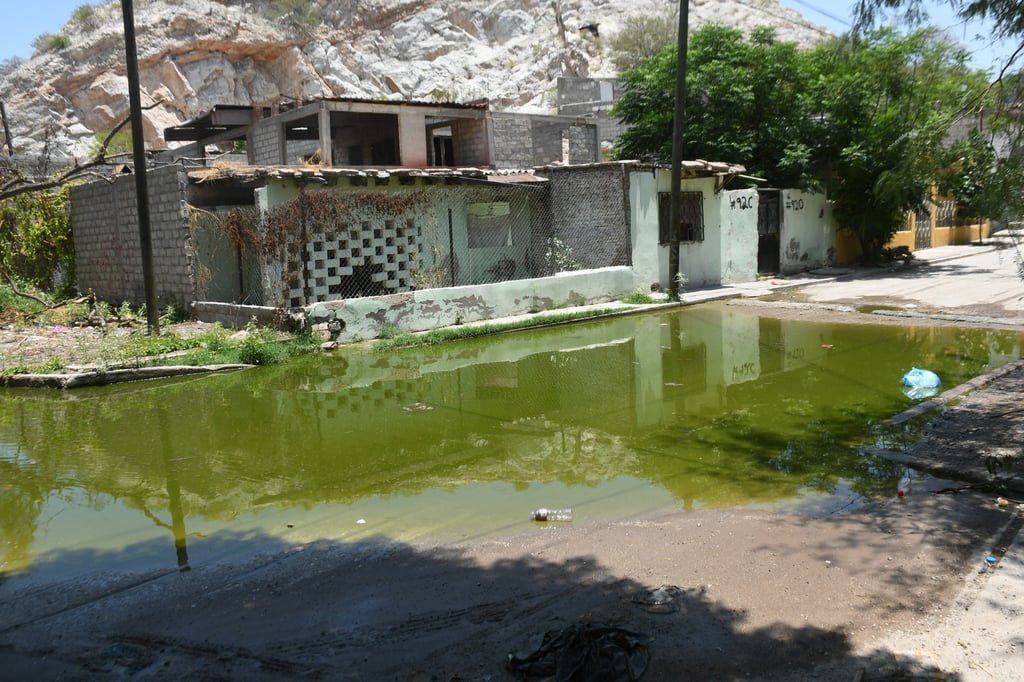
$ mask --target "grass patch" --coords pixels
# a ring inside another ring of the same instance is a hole
[[[865,305],[857,308],[857,312],[861,313],[870,314],[876,311],[888,311],[905,312],[907,309],[898,306],[876,305]]]
[[[65,364],[61,358],[51,358],[41,365],[30,366],[22,365],[5,368],[0,371],[0,378],[23,374],[47,374],[57,372],[64,368]]]
[[[164,354],[184,349],[190,352],[170,357],[152,358],[148,365],[190,365],[235,364],[266,365],[282,362],[292,357],[319,352],[319,344],[311,334],[302,334],[282,339],[272,329],[260,328],[251,322],[246,328],[246,334],[239,340],[231,339],[226,331],[217,324],[212,330],[188,339],[178,339],[183,347],[166,350]]]
[[[0,285],[0,310],[5,318],[11,318],[19,316],[24,316],[36,314],[43,310],[44,306],[34,300],[17,295],[9,286],[4,285]]]
[[[623,302],[627,304],[635,305],[650,304],[654,303],[654,299],[647,293],[639,289],[637,289],[623,298]]]
[[[598,309],[591,311],[540,315],[510,322],[441,328],[420,334],[401,333],[389,338],[378,340],[373,347],[376,352],[416,346],[425,346],[478,337],[509,331],[558,324],[622,311],[619,309]]]

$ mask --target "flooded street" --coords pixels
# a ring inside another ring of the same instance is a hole
[[[913,403],[901,391],[900,377],[913,366],[930,368],[951,387],[1020,356],[1018,332],[972,329],[854,325],[778,319],[738,308],[707,306],[623,317],[386,354],[356,349],[233,374],[57,393],[8,389],[0,391],[0,529],[0,568],[11,585],[77,577],[110,570],[143,570],[245,560],[265,549],[266,537],[285,546],[325,539],[343,544],[380,536],[403,542],[462,541],[517,533],[533,528],[529,512],[540,507],[572,507],[575,523],[606,522],[684,510],[740,508],[826,514],[894,494],[903,467],[862,455],[855,447],[877,438],[876,424]]]

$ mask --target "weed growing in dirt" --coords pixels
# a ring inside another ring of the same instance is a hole
[[[630,293],[622,299],[624,303],[636,305],[649,304],[653,303],[654,301],[650,295],[643,291],[638,289]]]
[[[51,358],[44,363],[40,365],[31,366],[21,365],[0,369],[0,380],[6,377],[22,374],[47,374],[57,372],[61,370],[65,367],[64,361],[60,358]]]

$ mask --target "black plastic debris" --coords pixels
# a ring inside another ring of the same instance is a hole
[[[641,591],[635,594],[632,598],[633,603],[637,604],[643,609],[651,613],[660,614],[666,614],[678,611],[685,595],[682,589],[678,586],[665,583],[654,589]]]
[[[650,636],[600,624],[577,623],[558,631],[552,630],[532,637],[524,650],[508,654],[508,668],[519,680],[549,679],[555,682],[633,682],[642,676],[648,665]]]

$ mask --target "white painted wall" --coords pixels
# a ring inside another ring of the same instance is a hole
[[[720,207],[723,238],[721,270],[721,283],[755,282],[757,275],[758,247],[758,196],[756,188],[742,190],[724,191],[719,194],[718,201]]]
[[[667,268],[667,251],[658,245],[659,225],[658,198],[659,180],[657,173],[651,170],[629,172],[629,200],[633,269],[640,287],[645,291],[650,291],[653,284],[657,283],[664,289],[668,287]]]
[[[721,264],[722,242],[721,209],[714,194],[715,178],[685,179],[681,181],[681,191],[701,191],[704,196],[704,242],[680,243],[679,269],[688,279],[687,288],[698,288],[721,283]],[[652,231],[652,238],[657,245],[658,230],[658,192],[671,192],[671,169],[657,169],[657,186],[652,196],[642,199],[651,202],[651,226],[643,228]],[[659,282],[664,289],[668,288],[670,280],[676,273],[669,273],[669,246],[658,244],[657,248],[659,263]],[[641,256],[634,250],[634,258]]]
[[[781,217],[780,240],[782,253],[780,267],[783,274],[793,274],[834,264],[836,243],[835,236],[836,228],[832,213],[832,207],[825,194],[809,193],[798,190],[783,190],[781,198]]]

